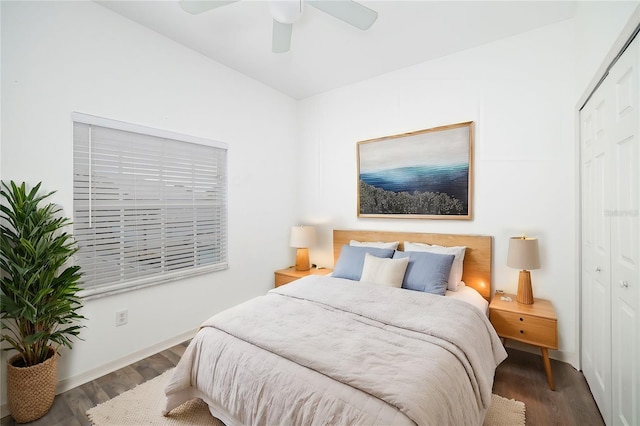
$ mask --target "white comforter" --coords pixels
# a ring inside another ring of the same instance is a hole
[[[461,425],[481,425],[490,401],[495,367],[506,358],[506,353],[486,316],[467,303],[425,293],[378,286],[323,276],[309,276],[218,314],[206,321],[185,352],[166,388],[166,413],[191,397],[198,396],[214,407],[220,407],[237,422],[248,425],[378,424]]]

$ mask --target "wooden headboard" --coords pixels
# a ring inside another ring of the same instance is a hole
[[[466,285],[471,287],[478,291],[485,299],[489,300],[491,296],[491,276],[492,236],[445,234],[413,233],[409,232],[377,231],[333,230],[333,240],[334,264],[337,260],[343,246],[353,240],[364,242],[385,242],[400,241],[398,250],[403,250],[404,241],[432,244],[444,246],[466,246],[463,268],[463,275],[462,279]]]

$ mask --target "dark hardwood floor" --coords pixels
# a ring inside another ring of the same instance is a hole
[[[540,356],[508,348],[509,356],[497,369],[493,390],[495,394],[525,402],[526,408],[526,424],[547,426],[558,425],[568,426],[575,425],[604,425],[603,421],[582,374],[569,365],[555,360],[551,360],[556,390],[549,390]],[[57,396],[52,408],[46,416],[27,425],[40,426],[70,426],[91,424],[85,413],[89,408],[106,401],[140,384],[161,374],[168,369],[174,367],[185,350],[187,343],[183,343]],[[12,426],[16,424],[11,417],[3,417],[0,422],[0,426]]]
[[[526,425],[539,425],[550,426],[554,425],[571,426],[603,426],[604,422],[593,398],[582,372],[575,370],[571,365],[555,360],[551,360],[555,391],[550,390],[547,381],[541,356],[513,349],[508,348],[509,357],[497,369],[494,381],[493,392],[504,397],[524,402],[526,406]]]
[[[63,426],[92,425],[86,414],[87,410],[161,374],[176,365],[184,352],[189,342],[185,342],[116,371],[56,396],[54,403],[50,411],[44,417],[25,425],[36,426]],[[9,416],[0,419],[0,426],[11,426],[16,425],[15,421]]]

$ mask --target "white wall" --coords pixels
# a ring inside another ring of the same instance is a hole
[[[288,97],[156,34],[91,2],[6,2],[2,1],[2,121],[0,162],[3,180],[26,180],[30,185],[43,180],[45,190],[58,190],[53,200],[62,205],[67,216],[72,215],[72,130],[70,112],[76,111],[226,142],[229,146],[229,270],[115,296],[87,301],[82,312],[89,319],[81,335],[85,340],[77,342],[71,352],[64,351],[59,366],[59,378],[66,387],[90,378],[104,367],[114,368],[132,354],[152,353],[171,342],[165,339],[183,338],[213,313],[266,291],[273,286],[273,271],[289,264],[294,255],[288,244],[288,232],[297,217],[294,186],[295,170],[282,166],[294,163],[295,101]],[[115,311],[129,309],[129,324],[115,328]]]
[[[576,81],[580,91],[579,96],[592,79],[623,28],[627,23],[635,10],[639,7],[640,1],[616,1],[576,2],[576,34],[578,39],[577,50],[577,66]]]
[[[326,93],[301,101],[298,113],[299,138],[305,150],[298,168],[304,177],[300,189],[302,221],[318,224],[320,245],[311,253],[313,263],[332,265],[331,228],[378,229],[408,231],[487,234],[494,236],[493,288],[516,293],[518,272],[505,266],[509,237],[525,233],[540,239],[542,269],[531,271],[535,296],[551,299],[557,311],[559,327],[559,350],[551,355],[579,367],[579,311],[577,235],[577,170],[575,166],[575,104],[639,2],[579,2],[576,18]],[[470,120],[475,121],[474,220],[454,221],[357,219],[356,214],[356,141]]]
[[[577,303],[574,296],[577,280],[573,266],[576,262],[574,222],[577,214],[574,203],[575,175],[573,171],[574,140],[573,109],[576,97],[575,76],[575,23],[570,20],[389,74],[301,101],[299,111],[300,139],[306,151],[299,169],[313,170],[304,179],[301,193],[303,218],[321,224],[323,246],[312,252],[312,261],[331,266],[330,228],[384,229],[403,231],[484,234],[494,236],[493,288],[516,293],[518,271],[505,266],[509,237],[524,234],[540,238],[542,268],[531,272],[535,296],[552,299],[559,319],[560,352],[553,355],[576,365],[578,360],[576,322]],[[357,219],[356,214],[356,141],[471,120],[475,122],[473,221]]]
[[[230,197],[230,270],[86,303],[83,313],[89,318],[82,340],[62,356],[59,377],[67,386],[139,353],[154,351],[171,336],[182,337],[212,313],[271,288],[274,270],[290,263],[293,254],[287,243],[289,227],[296,223],[318,223],[320,244],[311,251],[312,262],[331,267],[331,228],[383,229],[485,234],[494,236],[494,287],[514,292],[518,271],[505,267],[508,237],[524,232],[540,237],[542,269],[531,272],[536,296],[551,298],[559,314],[560,352],[554,355],[577,365],[577,287],[575,242],[576,198],[574,105],[637,2],[580,3],[577,18],[297,102],[89,2],[1,2],[2,60],[0,178],[43,182],[46,189],[57,189],[55,200],[72,214],[72,152],[70,111],[77,111],[222,141],[229,143]],[[468,120],[476,121],[474,196],[474,221],[356,219],[356,141]],[[115,328],[115,311],[129,308],[129,325]]]

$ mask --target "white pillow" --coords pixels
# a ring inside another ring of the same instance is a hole
[[[349,246],[370,247],[396,250],[399,244],[399,241],[391,242],[361,242],[354,240],[350,240]]]
[[[409,257],[397,259],[381,258],[366,253],[361,277],[359,281],[380,285],[401,288],[404,277],[409,261]]]
[[[415,243],[404,241],[404,251],[423,251],[441,254],[453,254],[455,257],[451,269],[447,286],[447,290],[452,291],[456,291],[460,282],[461,282],[463,273],[463,264],[466,247],[462,246],[445,247],[436,245],[431,245],[423,243]]]

